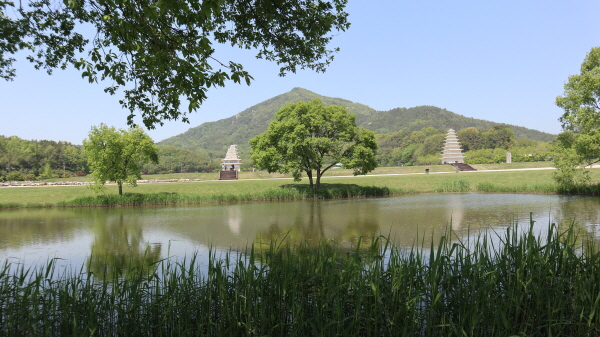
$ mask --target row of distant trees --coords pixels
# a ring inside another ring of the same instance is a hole
[[[34,141],[24,140],[15,136],[8,137],[0,136],[0,180],[29,180],[42,179],[56,177],[69,177],[78,173],[82,174],[88,170],[87,161],[82,152],[81,146],[62,141],[57,142],[46,140]]]
[[[82,146],[63,141],[35,140],[25,140],[15,136],[8,137],[0,136],[0,181],[41,180],[51,178],[67,178],[86,175],[90,173],[90,169],[88,165],[88,159],[83,150]],[[149,163],[142,166],[142,171],[146,174],[161,174],[187,172],[211,172],[220,167],[220,161],[198,153],[170,146],[158,146],[158,154],[160,159],[158,164]]]
[[[90,170],[82,146],[63,141],[33,140],[25,140],[15,136],[8,137],[0,136],[0,180],[31,180],[53,178],[68,178],[73,176],[90,174]],[[544,161],[552,159],[551,143],[522,139],[515,140],[511,129],[505,126],[495,126],[486,130],[479,130],[473,127],[459,130],[457,134],[468,162],[473,164],[505,162],[506,152],[511,152],[513,162]],[[428,126],[419,131],[400,131],[390,134],[376,135],[378,147],[376,159],[379,166],[414,165],[426,165],[439,164],[447,130],[439,130]],[[142,166],[142,173],[147,174],[161,174],[195,172],[212,172],[220,169],[220,158],[212,158],[207,155],[171,146],[158,146],[158,154],[160,159],[158,163],[149,162]]]
[[[511,152],[513,162],[541,161],[552,160],[551,143],[535,141],[528,139],[515,139],[512,131],[508,126],[498,125],[483,131],[473,127],[458,130],[457,134],[467,162],[472,164],[491,163],[500,163],[506,161],[506,152]],[[381,166],[412,165],[428,165],[441,164],[441,153],[445,140],[447,130],[439,130],[432,127],[427,127],[417,131],[400,131],[393,133],[376,135],[378,146],[377,162]]]

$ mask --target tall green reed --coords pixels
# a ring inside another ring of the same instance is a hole
[[[356,198],[383,196],[388,196],[394,194],[408,193],[408,191],[401,189],[396,189],[384,187],[351,185],[347,186],[323,188],[316,190],[309,188],[275,188],[253,193],[249,192],[233,194],[194,195],[190,194],[168,193],[151,193],[147,194],[131,193],[126,193],[121,196],[116,194],[107,194],[77,198],[70,201],[56,203],[58,207],[99,206],[127,206],[150,205],[187,204],[217,202],[269,201],[277,201],[319,199]]]
[[[470,191],[470,181],[464,178],[452,180],[446,180],[436,184],[433,189],[436,192],[466,192]]]
[[[520,192],[529,193],[553,193],[558,192],[558,186],[552,183],[540,184],[534,184],[532,185],[526,184],[514,186],[504,186],[492,183],[493,182],[484,182],[476,184],[475,191],[488,192],[495,192],[516,193]]]
[[[149,268],[129,269],[126,277],[105,277],[80,270],[73,273],[57,273],[52,261],[45,267],[13,270],[7,263],[0,270],[0,335],[73,336],[86,335],[185,336],[245,336],[260,335],[283,336],[383,336],[600,336],[600,257],[594,240],[581,243],[573,226],[562,231],[552,224],[543,236],[535,233],[532,221],[527,229],[514,225],[496,234],[481,234],[458,240],[449,232],[427,250],[422,242],[408,249],[391,244],[385,237],[375,238],[365,245],[362,241],[353,249],[341,249],[336,242],[324,241],[315,247],[305,244],[287,246],[274,242],[265,250],[250,249],[244,254],[233,252],[219,256],[212,250],[206,270],[199,266],[195,256],[183,261],[164,260],[148,275]]]

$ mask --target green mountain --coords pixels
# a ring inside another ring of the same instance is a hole
[[[231,117],[213,122],[204,123],[183,133],[159,142],[160,145],[168,145],[210,154],[214,157],[224,156],[230,144],[237,144],[243,158],[247,156],[249,149],[248,140],[254,136],[265,131],[277,111],[286,104],[301,101],[308,101],[314,98],[320,98],[325,105],[335,104],[345,106],[348,111],[356,115],[357,124],[378,133],[390,133],[402,130],[413,131],[432,126],[437,129],[445,130],[451,127],[457,130],[468,127],[475,127],[481,130],[490,128],[495,125],[505,125],[500,123],[466,117],[434,106],[422,106],[410,108],[398,108],[387,111],[376,111],[368,106],[343,99],[323,96],[302,88],[294,88],[289,92],[279,95],[249,108]],[[555,136],[547,133],[512,125],[507,125],[513,130],[516,139],[527,138],[538,141],[551,141]]]
[[[434,106],[418,106],[410,108],[397,108],[387,111],[376,112],[367,118],[357,118],[357,124],[373,131],[377,134],[383,134],[396,132],[401,130],[410,131],[418,131],[426,127],[433,127],[439,130],[445,130],[452,128],[458,131],[465,128],[474,127],[480,130],[485,130],[497,125],[505,125],[511,128],[516,139],[526,138],[531,140],[547,142],[552,141],[555,137],[555,135],[519,126],[466,117]]]
[[[375,110],[367,106],[349,101],[344,99],[322,96],[302,88],[294,88],[289,92],[274,97],[251,107],[231,117],[217,121],[204,123],[183,133],[159,142],[160,145],[169,145],[191,150],[205,149],[210,153],[214,153],[218,157],[224,155],[231,144],[237,144],[241,153],[247,153],[249,149],[248,140],[256,135],[265,131],[277,111],[286,104],[301,101],[308,101],[314,98],[320,98],[325,105],[333,104],[346,106],[348,111],[358,116],[374,114]]]

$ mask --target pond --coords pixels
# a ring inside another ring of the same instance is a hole
[[[44,264],[51,258],[60,258],[63,265],[83,266],[91,254],[118,260],[123,257],[180,258],[196,253],[205,260],[210,248],[218,250],[243,250],[253,244],[286,238],[289,242],[311,241],[316,242],[323,238],[334,240],[349,247],[362,237],[387,236],[397,244],[409,246],[423,237],[425,245],[437,240],[450,225],[460,238],[484,229],[502,230],[515,223],[528,227],[531,212],[538,230],[543,231],[549,222],[569,223],[575,221],[589,232],[599,233],[600,219],[600,198],[548,195],[467,193],[463,194],[421,194],[382,198],[339,200],[323,200],[265,203],[212,204],[185,206],[121,208],[19,209],[0,211],[0,259],[27,265]]]

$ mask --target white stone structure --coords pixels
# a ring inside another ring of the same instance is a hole
[[[221,160],[222,166],[222,170],[225,171],[238,171],[239,173],[241,166],[241,158],[238,156],[237,151],[237,145],[231,145],[226,154],[225,158]]]
[[[444,146],[442,153],[442,164],[464,163],[464,159],[465,157],[462,152],[459,141],[456,135],[455,130],[449,128],[446,138]]]

